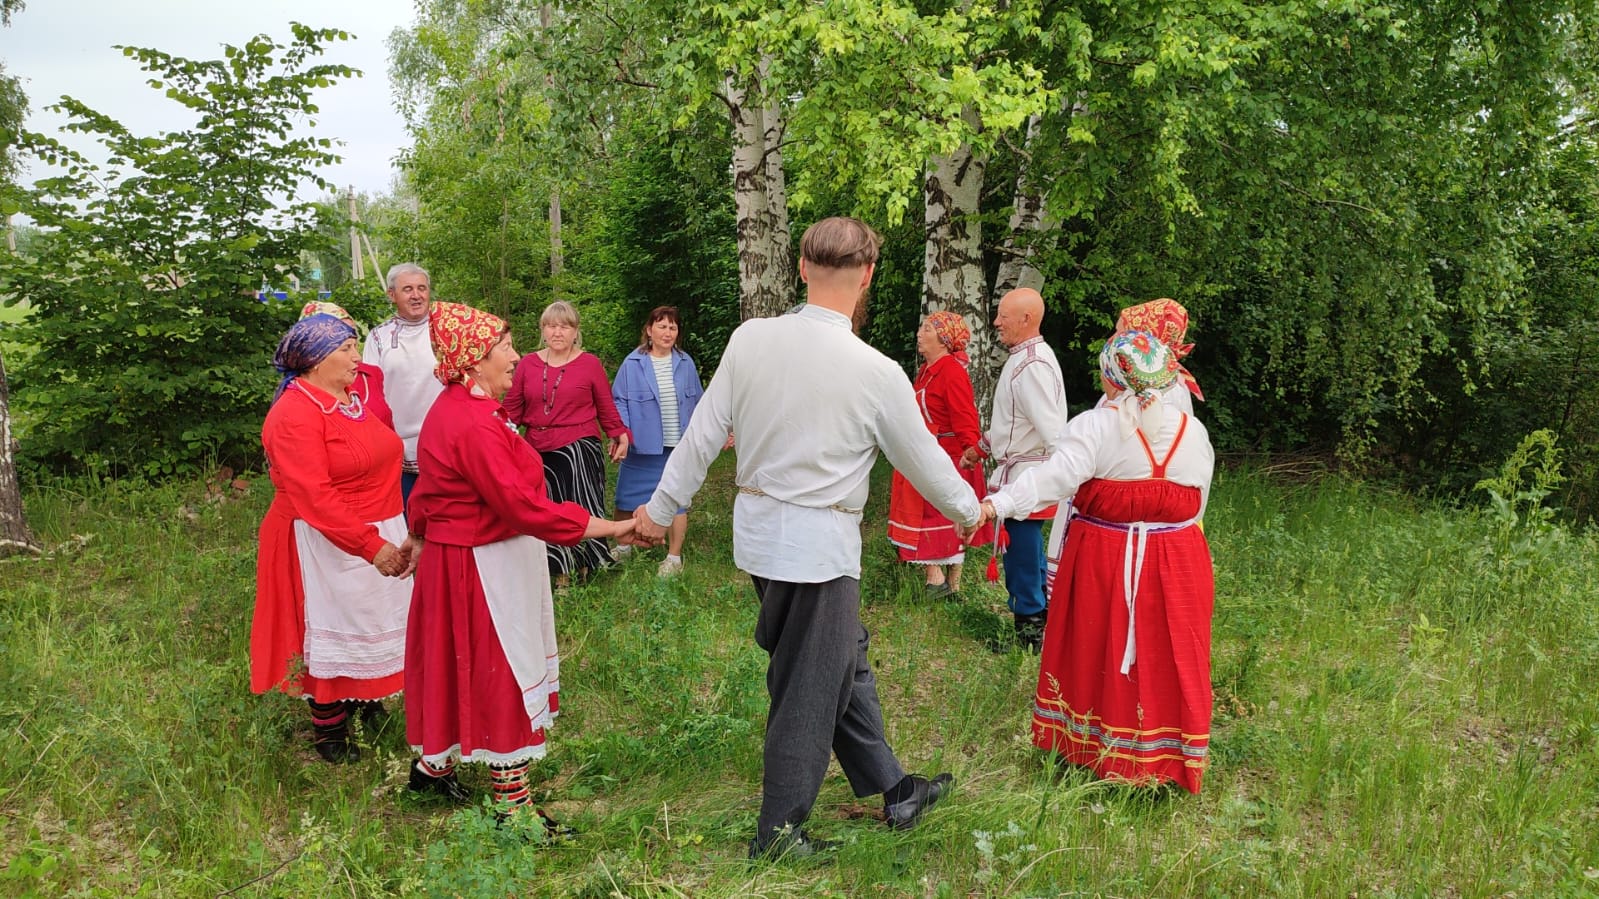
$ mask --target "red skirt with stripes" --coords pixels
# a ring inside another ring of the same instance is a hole
[[[1214,601],[1214,581],[1208,544],[1198,525],[1154,530],[1148,534],[1131,617],[1128,610],[1125,567],[1130,549],[1125,522],[1176,523],[1191,521],[1200,511],[1200,490],[1163,480],[1117,481],[1095,479],[1086,483],[1073,500],[1078,517],[1070,523],[1050,604],[1032,723],[1034,742],[1092,770],[1100,777],[1142,784],[1173,783],[1197,794],[1206,768],[1213,696],[1210,675],[1211,620]],[[1135,637],[1135,658],[1126,674],[1121,673],[1131,620]]]

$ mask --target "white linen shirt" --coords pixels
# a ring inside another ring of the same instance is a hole
[[[688,505],[730,432],[736,436],[738,496],[734,508],[734,559],[739,568],[754,576],[794,583],[820,583],[843,576],[860,577],[861,513],[868,498],[869,476],[879,449],[916,489],[951,520],[972,526],[979,516],[978,502],[922,420],[910,382],[898,365],[853,335],[847,316],[808,304],[795,314],[751,320],[737,328],[646,509],[650,519],[665,527],[678,509]]]
[[[431,344],[428,320],[409,322],[395,316],[375,327],[368,333],[363,350],[363,361],[381,368],[384,376],[384,396],[393,413],[395,430],[404,443],[404,461],[408,469],[415,468],[417,440],[423,420],[444,387],[434,375],[436,360]]]
[[[988,488],[997,490],[1012,482],[1027,470],[1041,463],[1054,452],[1067,425],[1068,414],[1061,369],[1056,355],[1040,336],[1022,342],[1011,348],[995,387],[990,427],[985,436],[985,449],[995,461]]]
[[[1123,439],[1118,411],[1112,406],[1101,406],[1072,418],[1055,452],[1046,462],[1036,465],[1008,485],[987,497],[999,519],[1024,517],[1039,506],[1070,499],[1088,479],[1144,480],[1152,476],[1151,464],[1135,431]],[[1168,481],[1201,489],[1201,504],[1197,519],[1204,516],[1214,465],[1214,454],[1205,427],[1195,418],[1189,415],[1186,431],[1164,474]],[[1166,459],[1184,416],[1175,407],[1167,406],[1158,434],[1148,438],[1156,460]]]

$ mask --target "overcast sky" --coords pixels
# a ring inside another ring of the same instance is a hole
[[[56,136],[95,159],[103,158],[97,145],[81,136],[59,134],[64,118],[43,109],[67,94],[144,135],[188,126],[194,120],[188,110],[145,84],[149,75],[112,45],[147,47],[194,59],[221,59],[223,44],[239,45],[263,32],[282,44],[290,37],[289,23],[296,20],[312,27],[345,29],[354,39],[329,45],[320,61],[353,66],[365,74],[313,94],[321,109],[314,134],[344,142],[337,150],[344,161],[321,172],[332,183],[371,192],[387,190],[395,171],[391,160],[410,142],[394,106],[388,81],[386,40],[392,29],[411,25],[415,9],[409,0],[30,0],[0,33],[0,54],[8,74],[19,77],[29,100],[28,128]],[[23,179],[48,176],[49,168],[35,162]]]

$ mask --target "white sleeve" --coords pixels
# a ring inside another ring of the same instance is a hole
[[[379,334],[379,330],[375,327],[366,335],[363,347],[362,361],[370,365],[381,367],[381,356]]]
[[[1117,423],[1114,415],[1085,414],[1071,420],[1049,459],[1027,470],[1009,485],[986,498],[994,507],[997,519],[1029,516],[1034,510],[1072,497],[1081,485],[1094,476],[1099,454],[1108,435],[1114,435]]]
[[[878,393],[882,400],[879,409],[877,442],[892,465],[925,498],[947,517],[965,526],[974,525],[980,514],[978,501],[967,483],[924,423],[911,385],[903,373],[896,368]]]
[[[662,527],[670,525],[678,509],[686,507],[702,485],[709,467],[721,451],[731,430],[733,350],[738,336],[735,331],[712,378],[664,469],[659,483],[645,509],[651,520]]]

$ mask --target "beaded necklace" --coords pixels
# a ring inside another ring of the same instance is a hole
[[[305,396],[315,404],[323,414],[332,414],[335,410],[350,420],[359,421],[365,418],[365,406],[360,395],[353,390],[349,391],[350,401],[341,404],[334,398],[331,404],[326,406],[311,392],[300,387],[298,379],[290,384],[297,388]]]
[[[542,375],[543,386],[542,391],[543,411],[545,416],[551,415],[553,410],[555,395],[563,379],[566,368],[577,357],[574,355],[567,359],[559,368],[554,386],[550,385],[548,375],[549,371],[553,366],[549,358],[549,354],[546,354]]]

